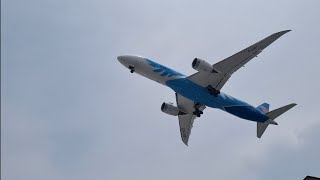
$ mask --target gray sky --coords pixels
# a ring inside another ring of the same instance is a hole
[[[249,180],[288,179],[301,179],[306,175],[320,176],[319,160],[320,145],[319,92],[319,47],[320,37],[319,12],[320,0],[299,1],[285,0],[253,1],[187,1],[170,0],[156,1],[138,0],[134,1],[68,0],[2,0],[1,69],[1,110],[2,180],[109,179],[153,179],[157,180],[170,179],[244,179]],[[168,88],[135,74],[131,74],[115,58],[123,54],[136,54],[148,57],[187,75],[196,72],[191,67],[192,58],[198,57],[213,63],[217,62],[276,32],[288,29],[294,30],[279,39],[245,67],[235,73],[223,89],[226,93],[255,105],[268,101],[273,109],[294,102],[299,105],[278,119],[279,126],[270,126],[261,140],[256,138],[256,124],[214,109],[206,109],[205,114],[195,122],[188,148],[181,142],[177,118],[160,112],[162,102],[175,102],[174,93]]]

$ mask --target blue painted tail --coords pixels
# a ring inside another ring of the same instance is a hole
[[[293,107],[297,105],[298,104],[293,103],[282,107],[271,111],[269,113],[269,104],[265,103],[264,103],[256,108],[258,108],[260,110],[265,113],[265,114],[269,119],[265,122],[263,123],[257,122],[257,137],[260,138],[262,138],[261,137],[268,126],[270,124],[279,125],[273,120],[275,119],[279,116],[287,111]]]
[[[269,112],[269,109],[270,105],[268,103],[264,103],[257,107],[257,109],[258,109],[265,114]]]

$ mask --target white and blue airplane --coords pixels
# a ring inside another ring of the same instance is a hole
[[[272,34],[266,38],[223,60],[213,65],[199,58],[195,58],[192,63],[192,67],[199,72],[186,76],[178,72],[144,57],[128,55],[117,56],[117,58],[132,74],[134,72],[171,88],[175,92],[177,107],[170,103],[163,103],[160,110],[170,115],[178,116],[182,141],[187,145],[195,117],[200,117],[206,107],[217,108],[227,112],[243,119],[253,121],[257,123],[257,137],[260,139],[269,124],[277,125],[277,123],[273,120],[296,105],[295,103],[290,104],[269,112],[269,103],[264,103],[257,107],[255,107],[243,101],[237,99],[220,91],[231,75],[260,53],[268,46],[284,34],[291,30],[287,30]]]

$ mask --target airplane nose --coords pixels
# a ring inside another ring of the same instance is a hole
[[[128,67],[130,63],[128,62],[130,62],[130,58],[129,57],[125,55],[122,55],[117,57],[118,60],[123,66]]]
[[[123,56],[118,56],[117,58],[120,63],[123,64],[124,64],[125,60],[125,57]]]
[[[122,56],[118,56],[117,58],[119,62],[123,65],[128,68],[130,66],[134,66],[138,64],[141,59],[141,57],[129,55],[120,55]]]

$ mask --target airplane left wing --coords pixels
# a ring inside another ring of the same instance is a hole
[[[182,141],[187,145],[188,145],[189,135],[190,137],[192,126],[193,128],[193,123],[196,118],[196,115],[193,115],[194,109],[195,111],[194,107],[195,103],[192,101],[178,94],[176,94],[177,107],[183,112],[187,114],[179,115],[178,116],[179,120],[180,132]],[[205,108],[204,104],[199,107],[199,110],[203,111]]]
[[[206,87],[210,85],[216,89],[216,90],[220,90],[231,76],[232,74],[242,67],[248,62],[259,54],[264,49],[290,30],[285,31],[277,32],[258,42],[229,57],[213,65],[213,69],[217,71],[217,73],[202,72],[198,72],[188,77],[192,81],[204,87]]]

